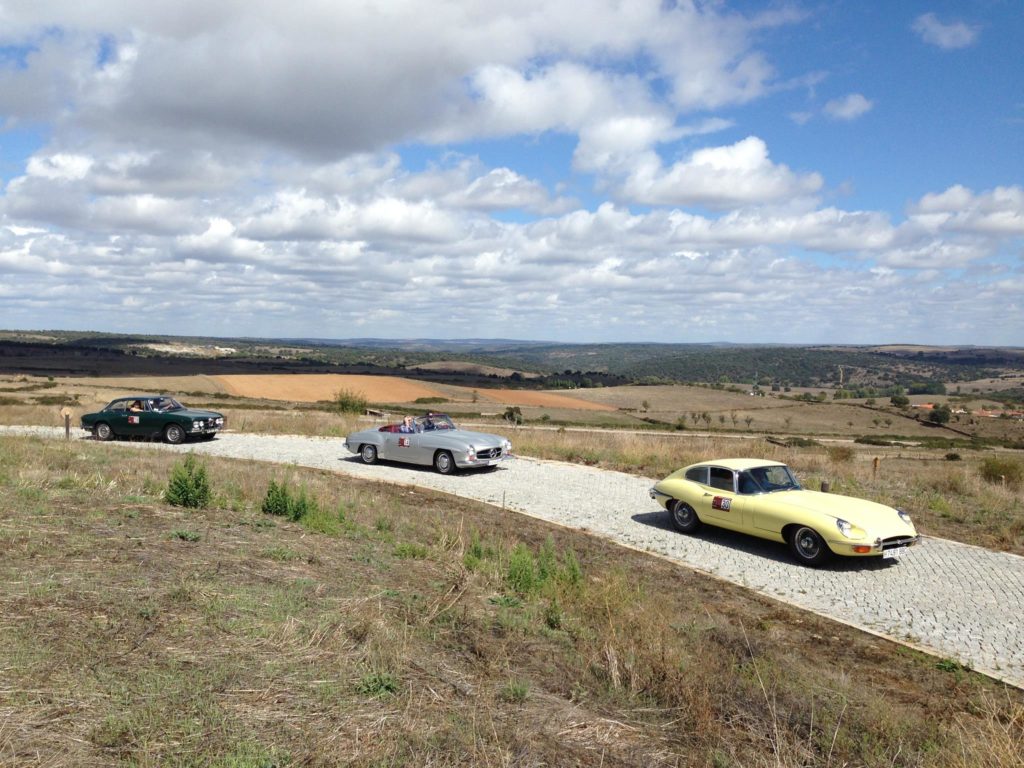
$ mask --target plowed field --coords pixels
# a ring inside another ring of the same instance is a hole
[[[426,384],[396,377],[330,374],[286,374],[282,375],[226,375],[213,377],[221,383],[229,394],[251,398],[309,402],[333,399],[338,390],[346,389],[357,393],[375,403],[407,403],[423,397],[443,397],[442,393]]]

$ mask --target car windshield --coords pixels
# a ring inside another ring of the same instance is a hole
[[[783,465],[770,465],[772,466],[757,467],[740,473],[739,489],[741,493],[768,493],[787,490],[798,490],[802,488],[787,466]]]
[[[453,430],[457,428],[452,421],[447,415],[441,414],[428,414],[415,419],[417,431]]]

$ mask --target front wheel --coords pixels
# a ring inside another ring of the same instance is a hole
[[[360,457],[363,463],[370,465],[376,463],[378,456],[376,447],[369,444],[364,444],[361,448],[360,453]]]
[[[822,537],[812,528],[805,526],[793,527],[789,537],[789,547],[792,554],[799,563],[811,566],[816,566],[824,563],[831,557],[831,552]]]
[[[701,522],[694,509],[688,504],[679,500],[670,503],[670,516],[674,527],[681,532],[686,533],[692,533],[698,530],[701,526]]]
[[[435,455],[434,462],[434,467],[440,474],[447,475],[452,474],[455,470],[456,466],[452,454],[448,451],[440,451]]]
[[[101,422],[96,425],[95,430],[95,435],[98,440],[105,441],[111,441],[114,437],[114,433],[110,426],[106,423]]]
[[[185,432],[181,426],[176,424],[169,424],[164,431],[164,438],[167,443],[176,445],[184,442],[186,436]]]

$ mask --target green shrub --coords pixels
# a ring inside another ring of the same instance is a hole
[[[316,498],[309,496],[305,487],[300,490],[298,496],[293,496],[286,483],[277,484],[274,480],[271,480],[261,507],[264,513],[284,517],[297,522],[307,518],[318,517],[320,512],[319,504]]]
[[[289,504],[290,500],[287,486],[284,484],[279,485],[272,479],[269,484],[265,497],[262,504],[262,511],[267,514],[285,517],[288,516]]]
[[[427,547],[421,544],[405,542],[394,545],[394,555],[401,559],[426,559],[428,555]]]
[[[335,394],[332,402],[336,410],[343,413],[363,413],[369,405],[369,401],[359,393],[349,389],[343,388],[338,390]]]
[[[209,504],[211,493],[205,466],[197,462],[193,453],[188,453],[182,463],[177,464],[174,468],[164,497],[168,504],[190,508],[205,508]]]
[[[1016,488],[1020,487],[1024,478],[1024,465],[1019,461],[1013,458],[992,456],[983,460],[980,469],[981,475],[986,481],[996,483],[1004,483],[1011,488]]]
[[[288,516],[290,520],[298,522],[307,517],[318,515],[319,511],[319,505],[316,499],[308,495],[305,486],[300,489],[299,496],[289,505]]]
[[[440,397],[421,397],[415,399],[414,402],[416,404],[440,404],[449,402],[448,398]]]
[[[527,595],[535,591],[539,584],[536,563],[533,555],[527,545],[519,542],[510,553],[506,574],[506,581],[510,587],[520,594]]]

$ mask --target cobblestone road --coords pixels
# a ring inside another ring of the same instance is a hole
[[[495,471],[446,477],[427,470],[391,464],[363,465],[344,448],[342,439],[226,434],[213,441],[178,448],[149,443],[118,443],[167,450],[193,450],[200,453],[314,467],[369,479],[429,488],[488,503],[595,534],[676,560],[680,563],[846,623],[932,651],[1020,687],[1024,687],[1024,558],[930,537],[899,561],[840,560],[822,569],[805,568],[792,563],[784,546],[706,527],[696,536],[684,536],[670,529],[666,515],[646,494],[653,480],[577,465],[520,458],[506,462]],[[63,429],[4,427],[0,431],[22,431],[62,438]]]

